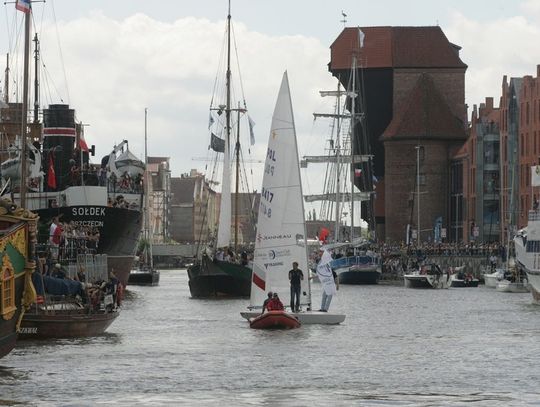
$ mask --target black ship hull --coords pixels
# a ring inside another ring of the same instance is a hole
[[[344,271],[339,274],[339,280],[340,284],[355,285],[369,285],[376,284],[379,282],[381,274],[378,270],[350,270],[348,271]]]
[[[159,285],[160,272],[156,270],[132,270],[129,276],[128,285],[149,286],[155,286]]]
[[[189,286],[192,298],[229,297],[249,297],[251,290],[251,283],[252,269],[238,264],[215,260],[211,261],[207,257],[203,257],[202,261],[188,267]]]
[[[106,254],[108,261],[108,271],[113,272],[123,285],[127,285],[130,272],[132,268],[134,255],[142,226],[141,211],[123,208],[104,206],[66,206],[66,207],[39,209],[35,211],[39,215],[40,231],[40,240],[43,240],[43,232],[48,236],[48,229],[54,217],[60,216],[60,222],[73,222],[77,225],[96,228],[100,233],[96,251],[97,254]]]

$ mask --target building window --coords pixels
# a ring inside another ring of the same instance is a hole
[[[15,277],[14,273],[12,269],[8,267],[4,267],[1,271],[0,282],[0,289],[2,293],[2,297],[0,303],[0,314],[2,318],[7,320],[11,319],[16,309],[15,300]]]

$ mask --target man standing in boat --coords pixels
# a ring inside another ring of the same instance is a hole
[[[291,312],[299,312],[300,308],[300,300],[301,286],[301,282],[304,278],[302,270],[298,269],[298,265],[297,261],[292,263],[293,268],[289,271],[290,289],[290,304]]]

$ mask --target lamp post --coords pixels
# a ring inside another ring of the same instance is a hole
[[[420,224],[420,151],[421,147],[422,146],[418,145],[415,147],[417,154],[417,245],[420,246],[421,239],[420,236],[421,231]]]

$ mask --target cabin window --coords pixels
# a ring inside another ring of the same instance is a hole
[[[526,244],[526,250],[527,252],[538,253],[540,252],[540,241],[534,241],[528,240]]]
[[[0,314],[5,320],[11,319],[16,309],[15,300],[15,277],[14,273],[12,269],[8,267],[5,267],[0,271],[1,275],[0,287],[1,293],[0,310]]]

